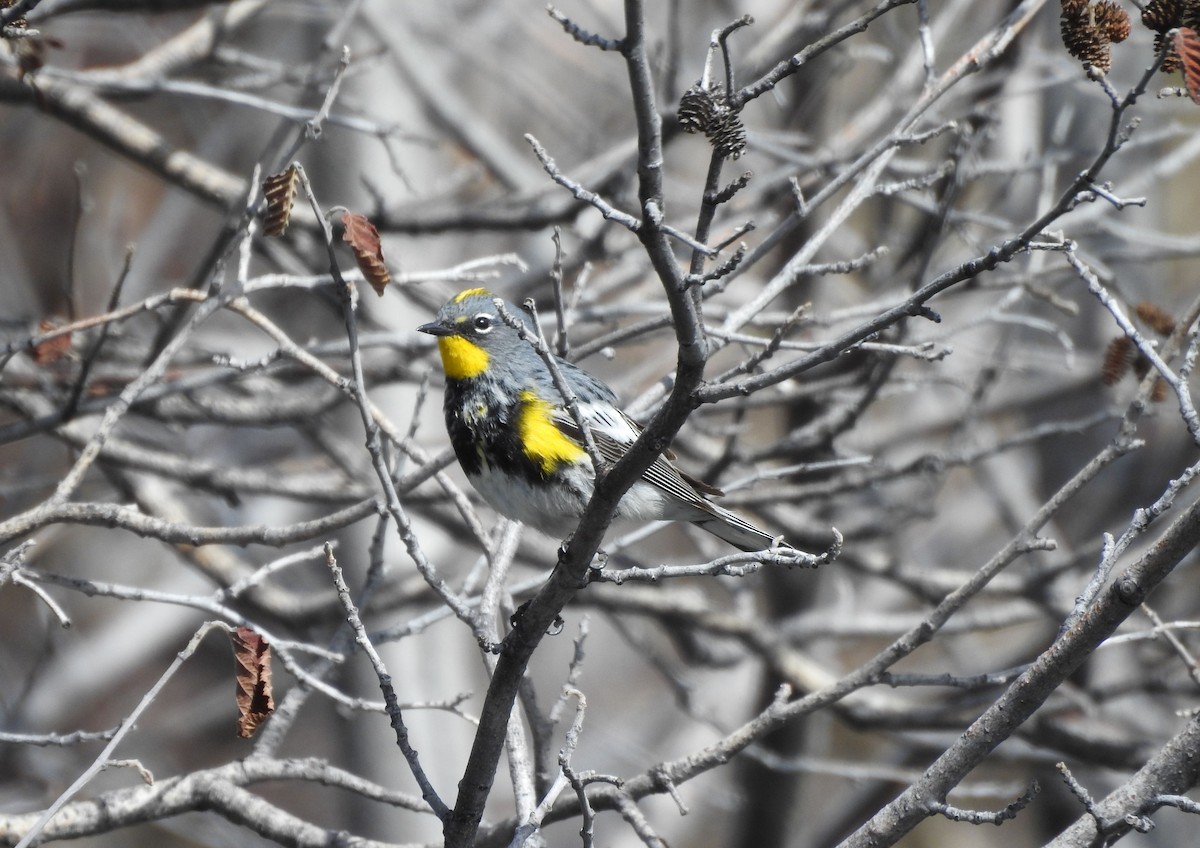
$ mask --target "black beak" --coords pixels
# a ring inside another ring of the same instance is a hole
[[[455,335],[454,329],[437,322],[431,322],[417,327],[418,331],[429,334],[434,336],[443,337]]]

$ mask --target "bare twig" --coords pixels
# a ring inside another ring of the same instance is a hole
[[[227,625],[220,622],[206,622],[197,631],[155,683],[143,696],[136,707],[120,724],[106,745],[88,768],[42,812],[17,842],[16,848],[28,848],[42,834],[44,829],[60,809],[98,774],[108,763],[112,753],[128,734],[142,714],[153,702],[170,679],[195,652],[203,638],[214,628],[228,629]]]
[[[369,659],[377,677],[387,706],[387,712],[399,746],[422,793],[422,798],[439,818],[444,820],[450,810],[434,788],[420,761],[419,755],[411,743],[400,705],[393,686],[391,677],[367,634],[334,555],[332,545],[327,543],[324,547],[326,563],[331,572],[335,588],[357,642]]]
[[[991,812],[963,809],[940,802],[931,803],[931,811],[955,822],[963,822],[975,825],[987,824],[998,825],[1015,818],[1037,795],[1039,791],[1039,784],[1034,780],[1023,794],[1003,809],[995,812]]]

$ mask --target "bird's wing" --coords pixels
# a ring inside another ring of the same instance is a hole
[[[641,427],[612,404],[580,402],[579,407],[600,456],[608,464],[614,464],[622,458],[642,431]],[[644,475],[644,479],[674,498],[707,510],[711,505],[702,495],[721,496],[722,490],[684,474],[671,460],[674,455],[667,451],[655,459]],[[553,407],[550,418],[563,433],[581,445],[585,442],[581,431],[566,405]]]

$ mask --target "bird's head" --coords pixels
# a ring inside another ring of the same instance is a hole
[[[420,326],[418,331],[436,336],[446,376],[451,379],[464,380],[480,376],[493,364],[508,366],[526,357],[534,351],[521,337],[517,330],[506,323],[496,306],[496,296],[484,288],[474,288],[460,292],[441,307],[434,321]],[[520,321],[522,313],[514,306],[505,302],[504,307],[508,315]]]

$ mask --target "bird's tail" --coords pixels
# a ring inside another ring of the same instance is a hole
[[[710,514],[691,522],[744,552],[762,551],[780,545],[781,537],[774,536],[762,530],[741,516],[729,510],[710,502],[705,505]]]

